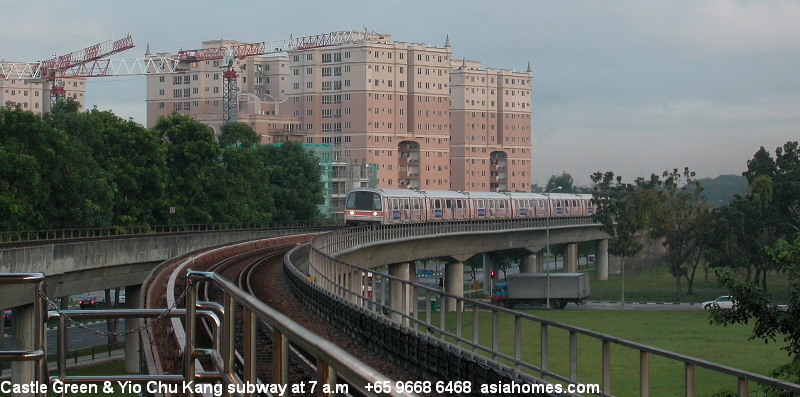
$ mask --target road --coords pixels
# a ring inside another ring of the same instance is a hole
[[[77,327],[69,327],[67,332],[68,338],[68,350],[75,350],[87,348],[94,346],[105,345],[107,342],[107,336],[94,334]],[[49,329],[47,332],[47,351],[54,354],[57,350],[56,338],[57,340],[57,329]],[[107,329],[105,321],[102,322],[86,324],[86,326],[91,329],[100,332],[105,332]],[[3,349],[13,349],[13,339],[9,336],[5,336]],[[118,330],[122,329],[124,322],[120,321],[118,325]],[[124,338],[120,336],[118,340],[122,341]]]

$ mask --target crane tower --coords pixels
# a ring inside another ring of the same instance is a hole
[[[330,46],[363,41],[381,37],[377,33],[365,31],[342,31],[295,38],[291,37],[287,40],[240,44],[211,48],[179,51],[177,57],[180,62],[189,63],[211,60],[224,60],[220,66],[223,71],[223,85],[222,89],[223,97],[222,105],[223,113],[223,124],[238,121],[238,107],[237,98],[238,92],[237,73],[234,67],[234,59],[243,59],[250,56],[266,55],[287,52],[293,50],[300,50]]]

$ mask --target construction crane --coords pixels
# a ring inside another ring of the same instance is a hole
[[[51,58],[46,61],[23,63],[0,63],[0,79],[41,79],[53,81],[50,91],[52,105],[65,95],[65,88],[57,82],[66,78],[185,73],[186,69],[179,65],[208,60],[222,60],[223,78],[223,123],[236,122],[238,117],[237,91],[237,74],[233,67],[234,60],[252,56],[264,55],[344,44],[382,38],[378,33],[365,31],[341,31],[276,41],[240,44],[216,48],[178,51],[177,57],[150,57],[134,59],[101,59],[104,57],[118,53],[134,47],[131,35],[119,40],[103,42],[69,54]]]
[[[287,52],[291,50],[300,50],[345,44],[381,38],[378,33],[365,31],[342,31],[296,38],[291,37],[286,40],[239,44],[214,48],[179,51],[176,58],[180,62],[188,63],[212,60],[223,60],[221,67],[223,71],[223,99],[222,103],[223,111],[223,124],[238,121],[238,111],[237,94],[238,90],[237,79],[237,73],[234,69],[233,64],[235,59],[242,59],[246,57]]]
[[[10,62],[6,63],[0,63],[0,79],[40,80],[51,81],[50,91],[51,107],[67,93],[62,82],[64,78],[98,77],[141,74],[164,73],[177,73],[178,60],[161,57],[149,57],[145,59],[102,59],[105,57],[119,53],[134,47],[132,37],[128,35],[120,40],[111,40],[93,45],[78,51],[59,56],[54,54],[52,58],[44,61],[21,63]]]

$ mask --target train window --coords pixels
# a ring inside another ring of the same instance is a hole
[[[542,208],[546,205],[544,205],[544,200],[539,200],[539,207]]]
[[[483,199],[479,199],[481,200],[477,200],[477,204],[478,208],[485,208],[485,204]]]
[[[489,208],[495,208],[495,200],[487,200],[487,201]]]
[[[437,209],[441,209],[441,201],[439,199],[435,199],[434,201],[433,199],[434,208]]]
[[[453,200],[449,199],[446,199],[445,202],[446,208],[452,210],[453,208]]]
[[[578,207],[578,203],[577,200],[573,200],[573,207]]]
[[[373,192],[355,191],[357,192],[352,192],[347,196],[346,205],[346,209],[367,210],[377,211],[382,209],[381,198],[379,194]]]
[[[419,199],[415,198],[414,200],[413,198],[413,209],[418,210],[420,209],[420,203]]]
[[[391,200],[391,207],[394,211],[395,210],[399,209],[398,200],[399,199],[395,199],[397,198]]]
[[[501,208],[501,209],[506,207],[506,205],[504,204],[506,204],[505,200],[498,200],[498,205],[499,207],[497,208]]]
[[[406,210],[408,210],[410,208],[409,205],[409,199],[402,199],[402,208]]]
[[[463,207],[463,201],[461,200],[456,200],[456,206],[458,209],[462,209]]]

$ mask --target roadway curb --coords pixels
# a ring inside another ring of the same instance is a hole
[[[626,301],[625,304],[640,305],[684,305],[689,306],[702,305],[702,303],[686,302],[634,302]],[[617,304],[621,301],[595,301],[586,301],[589,303],[612,304]]]

